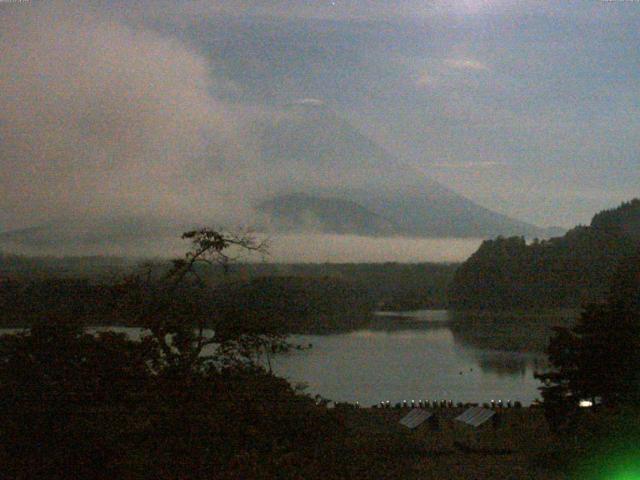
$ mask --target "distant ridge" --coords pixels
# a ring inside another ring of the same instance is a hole
[[[7,244],[19,245],[32,248],[47,247],[101,245],[99,244],[135,241],[144,241],[159,237],[168,237],[179,238],[180,234],[188,229],[189,225],[161,219],[133,216],[110,216],[90,218],[64,218],[33,227],[8,231],[0,233],[0,247]]]

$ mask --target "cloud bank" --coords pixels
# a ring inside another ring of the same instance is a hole
[[[241,192],[250,186],[255,173],[250,144],[243,131],[243,112],[215,98],[217,83],[208,60],[194,53],[179,42],[148,30],[136,29],[100,15],[93,9],[55,2],[48,4],[8,4],[0,9],[0,28],[3,50],[0,66],[0,183],[5,220],[14,219],[14,227],[24,226],[59,216],[78,216],[111,213],[137,214],[170,212],[184,217],[212,218],[222,213],[234,215],[245,208]]]
[[[374,238],[355,235],[341,235],[314,233],[307,234],[282,234],[266,237],[259,235],[260,240],[268,240],[268,255],[249,254],[237,252],[240,261],[278,263],[325,263],[394,262],[460,262],[465,260],[480,247],[482,239],[428,239],[393,237],[383,238]],[[162,258],[182,256],[190,246],[184,241],[179,239],[179,231],[174,235],[131,241],[114,241],[106,238],[93,243],[63,243],[55,245],[28,245],[18,242],[14,244],[10,242],[3,244],[13,252],[28,255],[107,255],[144,258],[155,257]]]

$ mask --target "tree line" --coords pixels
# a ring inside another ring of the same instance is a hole
[[[619,265],[635,254],[640,247],[640,200],[635,199],[614,209],[601,212],[595,216],[589,226],[578,226],[561,237],[527,243],[523,237],[499,238],[485,241],[480,247],[456,272],[449,290],[449,304],[458,309],[496,309],[577,307],[606,299],[608,288]]]

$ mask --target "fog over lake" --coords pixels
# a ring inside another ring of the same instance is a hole
[[[247,260],[286,263],[309,262],[341,262],[348,263],[371,262],[455,262],[464,261],[481,245],[482,239],[470,238],[416,238],[394,237],[369,237],[353,235],[311,234],[279,234],[267,235],[257,234],[257,238],[267,238],[269,243],[269,254],[264,257],[248,257]],[[106,255],[136,257],[169,257],[182,256],[188,247],[188,243],[179,239],[180,232],[176,232],[175,236],[159,238],[155,237],[123,241],[115,241],[107,239],[93,242],[76,242],[71,235],[67,238],[51,239],[43,238],[41,242],[30,245],[1,242],[0,247],[12,252],[31,255]]]

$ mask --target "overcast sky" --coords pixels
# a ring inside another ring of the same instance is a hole
[[[3,47],[0,75],[0,186],[5,207],[0,210],[0,228],[23,227],[63,211],[103,211],[118,201],[124,210],[197,212],[205,198],[242,210],[241,194],[265,174],[264,166],[252,162],[252,142],[244,127],[249,119],[299,98],[320,99],[396,156],[409,169],[418,170],[484,206],[542,226],[583,224],[597,211],[640,195],[640,3],[631,1],[555,1],[475,0],[435,1],[401,0],[215,0],[211,1],[161,0],[131,2],[113,0],[87,3],[25,2],[0,4],[0,37]],[[212,168],[218,174],[203,181],[198,173],[202,157],[223,159]]]

